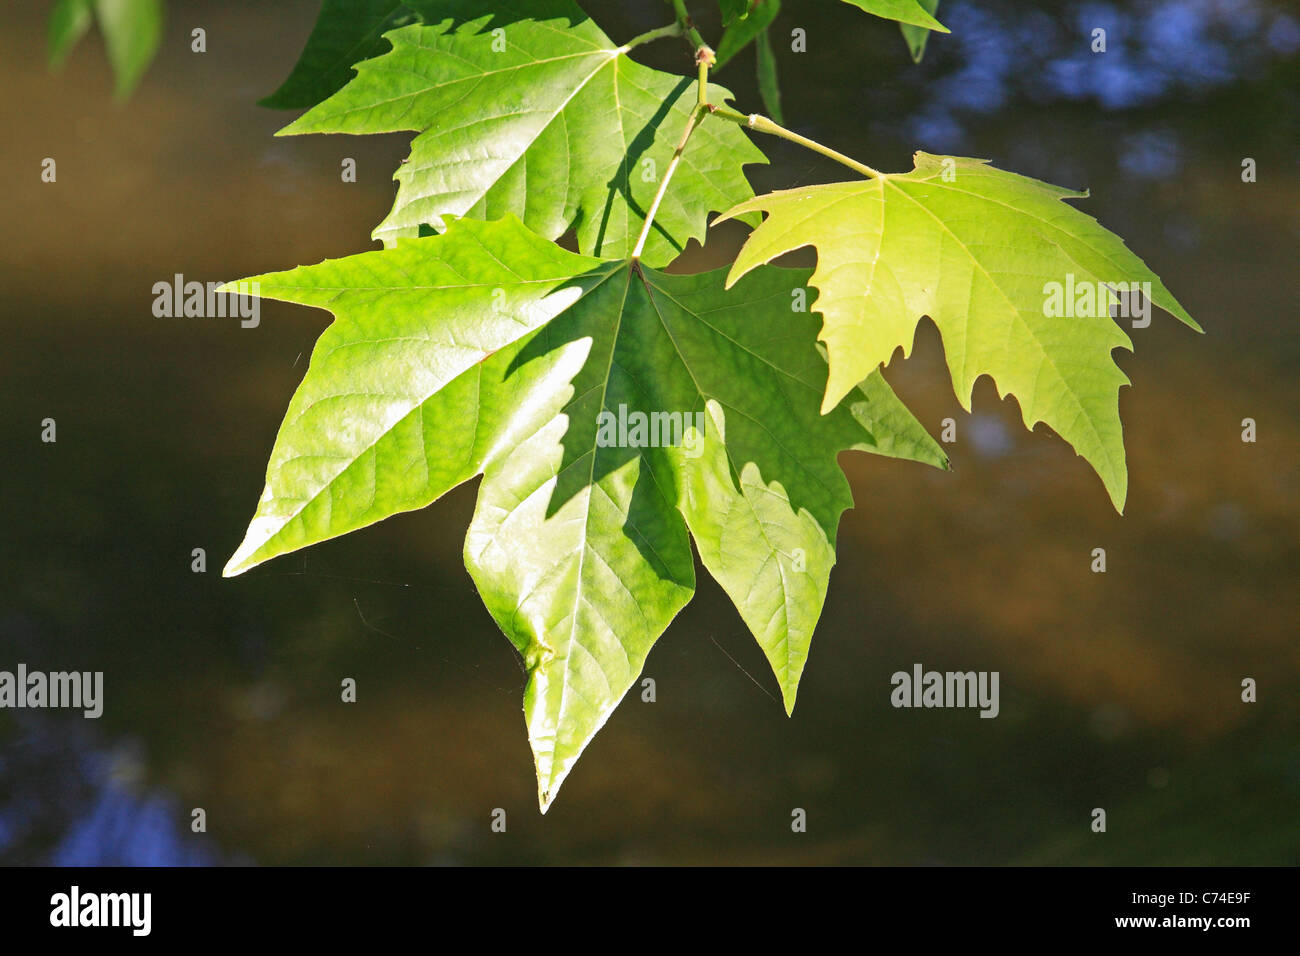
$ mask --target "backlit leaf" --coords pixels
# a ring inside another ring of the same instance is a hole
[[[843,0],[846,2],[876,16],[944,33],[950,32],[932,16],[932,11],[923,0]]]
[[[900,23],[900,30],[904,38],[914,62],[919,63],[922,59],[932,30],[907,23]],[[937,10],[940,0],[918,0],[918,2],[928,13],[933,15]]]
[[[409,159],[395,174],[400,184],[394,209],[373,234],[385,242],[417,235],[423,223],[441,232],[450,216],[494,219],[511,213],[544,237],[554,239],[575,227],[582,252],[612,258],[630,255],[655,192],[698,96],[692,79],[652,70],[633,61],[569,0],[507,0],[493,5],[494,13],[482,14],[482,4],[443,0],[409,0],[428,25],[411,25],[387,33],[392,51],[358,65],[355,79],[281,132],[287,134],[416,131]],[[704,236],[708,211],[724,209],[753,195],[741,171],[745,164],[766,161],[742,131],[730,124],[705,123],[691,140],[649,237],[642,260],[657,266],[671,262],[690,239]],[[713,86],[711,101],[724,102],[730,94]]]
[[[264,106],[282,109],[308,108],[322,101],[343,87],[353,74],[354,64],[381,54],[390,46],[383,36],[386,31],[413,17],[412,13],[401,0],[323,0],[322,7],[305,47],[291,73],[276,91],[259,102]]]
[[[853,502],[836,455],[852,448],[946,466],[945,456],[876,372],[827,416],[818,411],[828,369],[815,343],[816,319],[797,310],[809,272],[764,266],[724,293],[724,271],[687,276],[662,273],[632,261],[604,261],[565,252],[508,219],[496,222],[455,221],[443,236],[401,240],[394,248],[259,277],[261,295],[327,308],[337,316],[318,343],[272,452],[263,499],[226,575],[401,512],[423,507],[460,482],[484,475],[465,545],[466,563],[490,612],[520,653],[529,674],[524,705],[544,809],[580,754],[637,678],[653,643],[694,593],[692,537],[704,567],[717,579],[762,647],[791,709],[828,584],[840,514]]]
[[[1110,355],[1115,348],[1132,348],[1129,338],[1110,316],[1111,285],[1134,283],[1145,285],[1153,302],[1193,328],[1200,329],[1143,261],[1093,218],[1061,201],[1087,196],[993,168],[982,160],[936,156],[918,151],[913,172],[772,193],[742,204],[727,215],[764,210],[769,216],[749,238],[729,275],[729,284],[776,256],[804,246],[816,247],[819,262],[810,282],[820,291],[815,307],[825,320],[820,337],[829,346],[830,376],[822,410],[831,410],[862,379],[888,362],[897,348],[909,354],[917,324],[923,315],[931,317],[941,332],[956,395],[967,410],[976,378],[990,374],[1002,395],[1016,395],[1027,428],[1044,421],[1089,461],[1102,479],[1117,510],[1122,510],[1128,486],[1117,392],[1128,380]],[[1091,289],[1091,304],[1081,296]]]

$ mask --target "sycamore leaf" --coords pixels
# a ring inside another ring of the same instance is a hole
[[[135,89],[155,55],[161,40],[164,15],[163,0],[59,0],[51,14],[48,31],[48,57],[52,69],[60,68],[71,51],[88,30],[92,19],[97,20],[103,35],[108,59],[115,78],[115,95],[119,100],[124,99]]]
[[[274,556],[368,525],[397,512],[421,508],[479,471],[473,447],[425,441],[430,436],[425,406],[434,398],[446,402],[450,383],[556,316],[615,269],[573,255],[523,229],[492,228],[464,220],[447,242],[401,242],[390,255],[369,253],[258,277],[259,295],[330,309],[338,318],[318,340],[307,375],[289,407],[268,466],[266,489],[245,540],[224,569],[227,575],[240,573]],[[574,278],[591,269],[589,278]]]
[[[889,19],[935,31],[946,33],[950,31],[935,19],[925,0],[843,0],[846,2],[878,17]]]
[[[757,78],[761,98],[769,117],[779,124],[784,123],[777,64],[769,30],[765,29],[758,37],[756,41]]]
[[[93,20],[91,0],[59,0],[50,16],[48,27],[47,50],[50,67],[57,70],[62,66],[71,51],[88,30]]]
[[[725,30],[716,51],[715,69],[720,69],[733,57],[749,44],[763,35],[780,11],[780,0],[763,0],[747,15],[737,20]]]
[[[337,320],[322,334],[275,444],[259,509],[226,574],[431,502],[460,482],[484,475],[465,547],[466,563],[490,612],[521,654],[528,672],[525,711],[544,810],[581,752],[635,681],[655,640],[693,594],[692,536],[704,566],[721,583],[763,649],[791,709],[833,565],[837,521],[853,500],[836,455],[851,448],[947,466],[943,453],[875,372],[828,416],[818,412],[828,368],[815,343],[816,319],[793,307],[802,301],[808,271],[763,267],[724,294],[722,271],[690,276],[664,274],[630,261],[611,262],[567,253],[508,218],[497,222],[455,221],[444,235],[399,241],[394,248],[259,277],[260,295],[328,308]]]
[[[317,104],[342,88],[353,74],[354,63],[379,55],[389,47],[383,33],[414,16],[401,0],[324,0],[321,9],[305,47],[289,76],[277,90],[260,101],[260,105],[280,109],[308,108]]]
[[[416,236],[424,223],[441,232],[449,216],[493,219],[512,213],[545,238],[556,239],[574,226],[582,252],[612,258],[630,255],[659,182],[698,98],[693,81],[638,65],[570,0],[505,0],[484,14],[480,3],[455,0],[407,0],[429,25],[411,25],[387,33],[392,51],[358,65],[355,79],[280,132],[285,134],[417,131],[408,161],[396,172],[399,188],[394,208],[373,234],[390,246],[396,238]],[[702,125],[692,138],[656,218],[642,260],[667,265],[692,238],[703,237],[709,210],[721,210],[752,196],[741,167],[766,160],[738,127],[720,123]],[[710,93],[713,103],[729,99],[727,91],[714,87]]]
[[[127,97],[138,84],[154,57],[161,41],[164,12],[162,0],[94,0],[95,12],[116,79],[115,94],[120,99]]]
[[[747,16],[758,0],[717,0],[722,16],[722,20],[724,27],[730,26],[734,22]]]
[[[917,26],[907,23],[900,23],[900,30],[905,40],[912,58],[915,63],[921,62],[927,45],[931,30],[924,27]],[[932,15],[937,11],[939,0],[918,0],[919,4],[924,8],[926,12]]]
[[[863,378],[888,362],[898,347],[908,356],[920,317],[929,316],[939,328],[957,396],[967,410],[976,378],[990,374],[1002,395],[1016,395],[1027,428],[1044,421],[1095,468],[1120,512],[1126,497],[1127,480],[1117,390],[1129,382],[1110,355],[1115,348],[1132,348],[1129,338],[1110,316],[1114,285],[1139,283],[1148,299],[1199,332],[1199,327],[1146,265],[1094,219],[1061,201],[1087,196],[991,167],[983,160],[916,153],[912,172],[773,193],[746,202],[722,217],[761,210],[769,215],[748,239],[729,275],[729,284],[781,254],[811,244],[819,259],[810,283],[820,291],[815,307],[825,318],[820,337],[828,345],[830,374],[822,410],[831,410]]]

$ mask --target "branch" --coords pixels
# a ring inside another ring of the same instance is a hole
[[[685,0],[669,0],[676,15],[678,24],[695,49],[697,64],[707,60],[707,66],[712,67],[716,59],[714,52],[704,40],[696,27],[685,5]]]

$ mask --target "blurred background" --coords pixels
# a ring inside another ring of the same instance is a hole
[[[106,707],[99,721],[50,711],[0,710],[0,863],[811,863],[1300,864],[1300,337],[1296,254],[1300,231],[1300,11],[1281,0],[1079,3],[945,0],[923,64],[913,66],[896,26],[833,0],[786,3],[774,36],[807,30],[808,53],[777,43],[787,125],[885,170],[908,170],[913,149],[986,157],[1008,169],[1093,193],[1080,207],[1126,238],[1207,330],[1197,337],[1160,312],[1118,360],[1135,384],[1121,393],[1132,487],[1122,519],[1083,460],[1044,427],[1032,434],[984,378],[969,416],[955,402],[934,327],[924,322],[913,357],[888,368],[889,379],[935,436],[954,417],[951,474],[866,455],[843,456],[858,503],[841,524],[838,564],[793,718],[785,717],[762,656],[724,595],[701,570],[698,594],[649,656],[657,702],[629,695],[584,755],[548,816],[540,817],[521,708],[523,670],[481,604],[460,559],[476,482],[426,508],[224,581],[219,574],[255,507],[273,437],[328,314],[266,301],[256,330],[229,319],[154,318],[152,284],[172,279],[226,280],[375,248],[368,235],[388,210],[409,136],[272,138],[294,116],[255,105],[287,76],[316,18],[315,2],[170,2],[161,52],[131,100],[116,106],[101,40],[92,34],[55,76],[44,65],[46,2],[6,3],[0,11],[3,345],[0,349],[0,669],[104,670]],[[890,708],[890,674],[919,662],[929,669],[1000,671],[1002,714]],[[841,169],[768,138],[771,167],[750,167],[758,190],[844,178]],[[659,0],[602,0],[583,5],[619,41],[669,21]],[[745,232],[730,222],[675,267],[696,272],[730,260]],[[760,109],[750,49],[717,74],[745,111]],[[636,51],[643,63],[690,73],[686,46],[666,40]],[[705,37],[719,37],[715,4],[693,0]],[[357,703],[339,703],[342,678],[358,680]],[[358,183],[340,182],[341,158],[357,159]],[[42,158],[57,158],[57,184],[40,182]],[[1108,810],[1107,833],[1090,832],[1092,808]],[[508,811],[507,834],[489,831],[494,807]],[[207,53],[190,52],[190,30],[207,30]],[[207,811],[207,834],[189,832],[194,807]],[[792,809],[807,810],[808,833],[791,833]],[[57,419],[57,444],[39,441],[45,417]],[[1092,29],[1107,30],[1107,53],[1090,52]],[[1258,703],[1240,701],[1245,677],[1258,681]],[[192,549],[206,549],[207,573],[191,572]],[[1242,443],[1242,419],[1257,421],[1258,442]],[[1097,547],[1107,549],[1107,574],[1089,570]],[[1242,183],[1243,158],[1257,161],[1258,182]]]

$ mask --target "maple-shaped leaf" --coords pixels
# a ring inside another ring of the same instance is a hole
[[[305,47],[289,76],[277,90],[260,101],[260,105],[280,109],[294,109],[314,106],[343,87],[353,74],[354,64],[381,54],[390,46],[383,36],[386,31],[414,18],[412,11],[400,0],[323,0],[321,9]]]
[[[843,0],[847,3],[879,17],[917,26],[930,30],[946,33],[950,31],[932,16],[933,9],[926,0]]]
[[[544,810],[586,745],[637,678],[653,643],[694,593],[691,536],[703,563],[730,597],[766,654],[791,709],[834,560],[838,517],[853,502],[836,454],[854,448],[946,466],[941,451],[876,372],[828,416],[819,413],[828,368],[815,342],[816,319],[799,310],[809,272],[766,266],[724,293],[724,271],[688,276],[660,273],[634,261],[604,261],[563,251],[508,218],[493,222],[458,220],[441,236],[401,240],[392,248],[255,278],[262,296],[328,308],[337,319],[321,336],[272,451],[265,492],[244,541],[224,572],[235,575],[267,559],[425,505],[474,475],[483,474],[464,558],[487,607],[523,658],[528,674],[525,711]]]
[[[449,216],[495,219],[511,213],[544,237],[554,239],[575,227],[581,252],[614,258],[630,255],[659,184],[698,97],[693,80],[640,66],[570,0],[505,0],[485,14],[482,3],[451,0],[407,0],[426,22],[388,32],[392,51],[357,65],[357,75],[340,91],[282,130],[282,134],[417,132],[408,161],[395,173],[400,185],[393,209],[373,234],[390,246],[395,238],[416,236],[422,224],[441,232]],[[651,264],[668,264],[691,239],[704,236],[708,211],[724,209],[753,195],[741,167],[767,160],[736,126],[705,124],[694,133],[656,217],[641,259]],[[711,102],[729,99],[728,91],[711,86]]]
[[[820,291],[814,308],[825,317],[820,337],[828,346],[830,374],[822,409],[831,410],[864,377],[887,363],[898,347],[908,356],[919,320],[928,315],[939,328],[957,397],[968,411],[975,380],[988,373],[1002,394],[1016,396],[1027,428],[1043,421],[1074,447],[1098,472],[1117,510],[1122,510],[1128,488],[1117,391],[1129,381],[1113,360],[1112,349],[1133,347],[1110,313],[1117,287],[1146,289],[1148,299],[1199,332],[1199,327],[1143,261],[1093,218],[1061,201],[1088,195],[996,169],[982,160],[917,153],[912,172],[772,193],[746,202],[722,217],[761,210],[769,215],[748,239],[730,273],[729,284],[776,256],[804,246],[816,247],[818,262],[810,283]]]
[[[931,30],[925,27],[913,25],[909,23],[900,23],[900,30],[908,47],[910,55],[915,63],[921,63],[927,45]],[[936,13],[940,0],[916,0],[926,12],[932,15]]]

